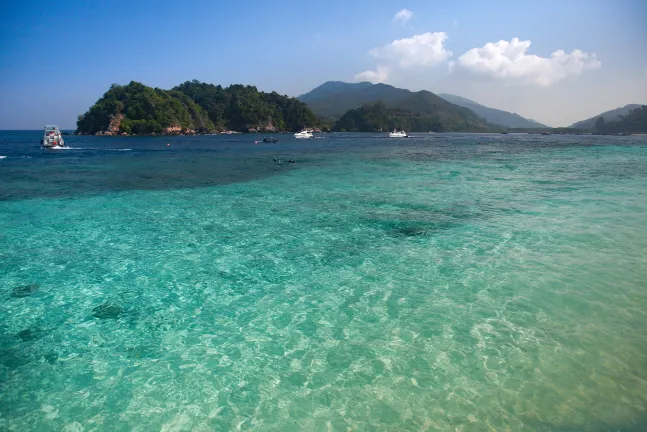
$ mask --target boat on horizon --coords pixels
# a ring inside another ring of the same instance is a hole
[[[314,136],[312,132],[312,130],[305,129],[300,132],[295,133],[294,136],[297,139],[306,139],[313,138]]]
[[[393,132],[389,132],[388,135],[391,138],[407,138],[408,136],[406,132],[402,130],[400,131],[398,131],[394,129]]]
[[[62,148],[65,144],[59,127],[55,125],[45,125],[44,136],[41,141],[42,147],[53,149]]]

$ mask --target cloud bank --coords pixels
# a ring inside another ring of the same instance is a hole
[[[579,76],[586,70],[599,68],[601,63],[594,54],[587,54],[577,49],[568,54],[562,50],[554,51],[550,57],[541,57],[526,53],[531,45],[531,41],[520,41],[517,37],[508,42],[504,40],[494,43],[490,42],[479,48],[474,48],[466,52],[458,58],[457,65],[464,69],[475,73],[525,84],[548,87],[570,76]]]
[[[585,71],[602,67],[595,53],[589,54],[577,49],[568,54],[563,50],[557,50],[548,57],[542,57],[528,53],[532,41],[515,38],[509,41],[488,42],[484,46],[468,50],[455,60],[449,61],[454,54],[445,47],[448,36],[446,32],[428,32],[407,38],[395,40],[383,46],[372,49],[368,53],[378,62],[376,67],[354,75],[356,80],[382,83],[394,78],[402,78],[409,74],[427,70],[434,66],[447,63],[448,73],[460,70],[490,77],[511,83],[532,86],[549,87],[567,78],[579,76]],[[408,11],[404,9],[396,14],[396,18],[404,11]]]
[[[427,32],[413,37],[396,40],[386,45],[372,49],[369,54],[380,62],[374,70],[367,70],[356,75],[355,79],[374,82],[385,82],[388,78],[391,70],[409,70],[434,66],[444,62],[453,55],[451,51],[446,50],[444,43],[449,38],[445,32]]]
[[[393,18],[393,21],[399,22],[403,25],[407,23],[413,16],[413,12],[405,8],[395,14]]]

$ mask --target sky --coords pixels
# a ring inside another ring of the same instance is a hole
[[[0,0],[0,129],[40,129],[45,124],[59,124],[62,128],[73,129],[78,115],[84,113],[113,83],[124,84],[133,81],[168,89],[189,79],[224,85],[237,83],[255,85],[259,90],[298,96],[329,80],[382,82],[403,88],[455,94],[488,106],[513,112],[552,126],[563,126],[630,103],[647,103],[647,0],[474,1],[339,1],[264,1],[70,0],[62,2]]]

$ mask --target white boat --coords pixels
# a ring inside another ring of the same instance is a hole
[[[407,138],[408,136],[406,132],[404,131],[400,131],[394,130],[393,132],[389,132],[388,135],[391,138]]]
[[[304,139],[313,138],[313,134],[311,130],[304,129],[303,131],[294,134],[294,137],[297,139]]]
[[[45,147],[54,149],[64,147],[64,141],[59,127],[55,125],[45,125],[44,136],[40,143]]]

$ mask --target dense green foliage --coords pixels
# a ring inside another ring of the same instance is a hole
[[[631,110],[627,115],[621,115],[619,120],[610,122],[603,121],[596,124],[596,133],[612,134],[633,133],[647,133],[647,106],[643,105]]]
[[[168,132],[167,128],[190,129],[199,132],[206,132],[216,129],[246,132],[252,129],[272,131],[299,130],[305,127],[316,127],[322,125],[307,105],[294,98],[280,95],[275,92],[269,93],[259,92],[254,86],[233,85],[227,88],[194,81],[186,82],[170,90],[152,88],[136,82],[123,86],[114,84],[87,112],[79,117],[77,123],[77,133],[92,134],[109,130],[114,133],[145,134]]]
[[[285,130],[296,131],[308,127],[315,127],[320,123],[310,109],[296,98],[280,95],[276,92],[268,93],[258,91],[255,86],[232,85],[226,88],[193,80],[186,82],[174,88],[190,97],[207,112],[210,119],[217,128],[247,132],[249,129],[274,130],[281,131]]]
[[[161,89],[149,87],[137,82],[132,82],[125,86],[113,84],[107,92],[84,114],[78,117],[77,128],[78,133],[91,134],[106,131],[110,128],[112,120],[121,115],[123,119],[113,122],[113,126],[120,132],[137,134],[160,133],[169,127],[177,127],[202,131],[213,129],[213,124],[203,110],[184,94],[177,91],[166,91]]]
[[[595,130],[595,124],[598,118],[602,117],[604,122],[608,123],[613,122],[620,120],[622,116],[626,116],[632,110],[640,107],[642,105],[632,104],[631,104],[605,112],[585,120],[574,123],[571,127],[574,128],[585,129],[590,131]]]
[[[468,99],[459,96],[448,94],[439,94],[440,97],[456,105],[464,107],[469,109],[479,116],[485,119],[488,123],[501,125],[510,128],[544,128],[548,127],[531,119],[527,119],[517,114],[484,106]]]
[[[477,131],[492,131],[481,120],[473,116],[450,116],[445,111],[435,109],[433,105],[426,103],[424,96],[416,99],[409,105],[417,108],[415,112],[399,109],[390,109],[381,101],[364,105],[359,108],[347,111],[333,126],[333,131],[360,132],[384,132],[396,129],[417,132]]]

